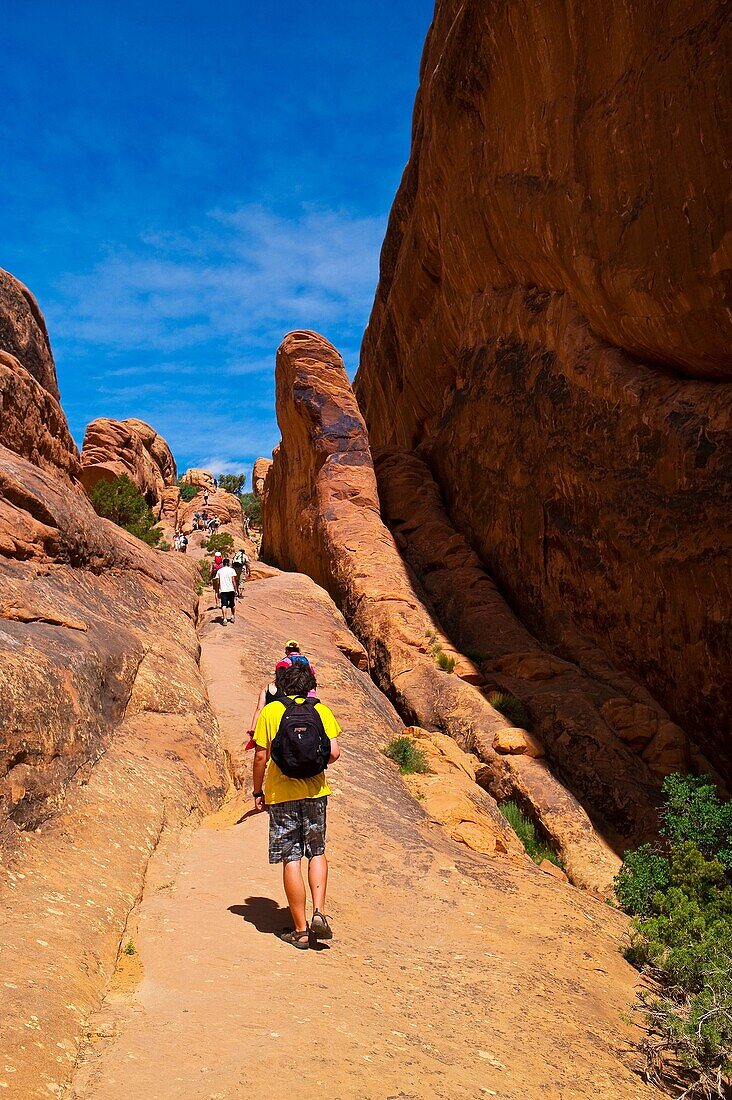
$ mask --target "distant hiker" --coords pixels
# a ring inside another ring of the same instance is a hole
[[[204,501],[204,505],[208,505],[209,495],[209,490],[206,488],[204,491],[203,497]]]
[[[255,753],[253,765],[254,802],[256,810],[269,812],[269,863],[283,863],[283,883],[294,927],[281,933],[282,940],[301,950],[309,949],[310,939],[332,939],[333,932],[324,913],[328,871],[326,852],[326,825],[327,801],[330,790],[326,781],[325,769],[339,758],[340,750],[336,739],[342,730],[328,707],[307,695],[316,684],[309,665],[298,664],[277,670],[276,681],[279,697],[266,705],[259,715],[254,733]],[[306,893],[301,868],[302,858],[308,859],[308,881],[312,897],[313,915],[309,926],[306,917]]]
[[[297,665],[309,668],[312,675],[312,685],[308,692],[308,697],[317,698],[317,681],[315,668],[306,657],[301,654],[299,644],[295,641],[287,641],[285,648],[285,657],[277,663],[275,670],[275,678],[278,670],[293,667],[293,657],[295,657]],[[264,707],[278,697],[278,690],[276,682],[270,682],[260,691],[248,731],[249,743],[245,746],[247,750],[254,747],[254,732],[260,714]]]
[[[186,535],[183,532],[180,537],[179,544],[179,548],[181,553],[186,554],[187,550],[188,540]]]
[[[177,530],[174,535],[174,542],[173,540],[174,550],[177,552],[180,548],[180,535]]]
[[[237,576],[237,581],[239,585],[239,595],[241,595],[241,578],[243,572],[247,580],[251,574],[249,560],[244,550],[240,549],[234,553],[232,560],[232,565],[236,572]]]
[[[245,537],[250,537],[250,521],[248,517],[244,514],[243,519]]]
[[[302,655],[299,643],[295,640],[290,640],[285,643],[284,656],[276,665],[276,669],[281,668],[287,668],[297,664],[302,664],[309,665],[315,678],[317,675],[315,668],[306,656]]]
[[[228,558],[224,558],[221,566],[218,570],[216,576],[223,617],[223,625],[227,625],[229,612],[231,617],[230,621],[234,623],[235,609],[235,597],[238,592],[238,582],[235,571],[231,566]]]
[[[199,530],[200,512],[196,511],[193,517],[193,530]]]
[[[219,483],[217,478],[213,478],[213,486],[214,490],[218,490],[218,487]]]

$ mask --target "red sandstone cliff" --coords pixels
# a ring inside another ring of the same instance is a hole
[[[732,751],[727,734],[731,713],[732,386],[731,329],[724,298],[731,238],[724,205],[729,179],[722,153],[728,12],[720,0],[622,5],[575,0],[559,8],[546,0],[508,5],[491,0],[439,0],[423,56],[410,160],[395,202],[382,252],[381,277],[355,387],[376,458],[385,450],[418,451],[437,481],[450,520],[469,542],[527,628],[593,677],[607,661],[628,673],[697,738],[712,761],[732,777]]]
[[[167,442],[151,427],[143,421],[132,418],[120,421],[100,417],[87,426],[81,455],[82,467],[81,480],[88,493],[101,480],[112,480],[124,474],[130,477],[138,487],[150,506],[160,508],[167,490],[176,485],[177,477],[176,464]]]

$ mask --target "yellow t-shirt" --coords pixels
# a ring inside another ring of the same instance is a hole
[[[298,779],[285,776],[270,758],[267,767],[264,786],[265,803],[269,805],[307,798],[322,797],[331,794],[324,771],[308,779]],[[260,713],[256,726],[253,739],[257,746],[268,750],[278,730],[280,721],[285,709],[284,703],[274,700],[265,706]],[[341,733],[341,728],[329,708],[320,702],[315,707],[322,720],[326,735],[332,740]]]

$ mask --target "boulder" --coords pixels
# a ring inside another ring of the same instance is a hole
[[[100,418],[87,425],[81,456],[82,463],[81,480],[88,494],[100,480],[112,481],[124,474],[133,480],[151,508],[160,509],[165,491],[175,487],[177,479],[176,465],[168,444],[151,426],[137,419],[118,421],[106,418]]]
[[[286,336],[277,353],[276,378],[277,417],[283,440],[274,454],[263,505],[263,558],[284,569],[307,573],[331,594],[367,651],[371,674],[396,705],[404,719],[449,735],[465,750],[477,753],[485,764],[481,783],[494,798],[512,798],[532,805],[539,820],[561,852],[573,881],[606,889],[619,862],[593,828],[588,817],[575,798],[552,773],[544,760],[523,756],[501,756],[492,748],[495,731],[508,724],[460,674],[475,674],[475,666],[455,649],[417,593],[417,582],[401,558],[393,538],[382,521],[375,476],[366,430],[338,351],[320,335],[299,330]],[[456,660],[455,673],[440,670],[436,662],[440,652]]]
[[[498,729],[494,735],[493,747],[499,754],[516,755],[526,755],[537,759],[545,755],[545,751],[539,740],[526,730],[512,727]]]
[[[207,489],[212,492],[214,479],[212,473],[208,471],[194,468],[186,470],[180,479],[181,483],[195,486],[201,489]]]
[[[611,0],[498,4],[488,0],[438,0],[424,51],[410,159],[394,204],[381,257],[380,280],[354,386],[376,459],[388,448],[416,452],[429,464],[455,528],[466,538],[526,628],[590,673],[606,666],[630,675],[702,748],[712,763],[732,777],[731,525],[732,331],[724,295],[730,262],[724,73],[732,28],[724,0],[618,5]]]
[[[262,498],[264,494],[264,488],[267,476],[272,466],[272,460],[260,457],[254,463],[252,473],[252,491],[258,498]]]

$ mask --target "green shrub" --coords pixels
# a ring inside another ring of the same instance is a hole
[[[399,766],[399,771],[403,774],[427,774],[429,770],[426,757],[422,749],[417,746],[412,738],[405,736],[401,736],[393,739],[384,750],[384,754]]]
[[[506,692],[493,692],[488,697],[488,701],[492,707],[504,716],[513,726],[527,730],[531,728],[529,715],[523,703],[515,696]]]
[[[197,486],[182,482],[179,480],[177,484],[180,490],[181,500],[186,503],[191,502],[198,494],[200,490]]]
[[[219,488],[224,491],[231,493],[238,496],[242,494],[244,486],[246,482],[246,474],[221,474],[218,479]]]
[[[661,832],[671,844],[686,840],[692,841],[707,856],[713,856],[723,862],[727,868],[732,869],[732,801],[722,802],[710,777],[674,774],[665,778],[662,789],[666,801],[661,815],[662,823]]]
[[[652,975],[657,989],[640,994],[635,1006],[650,1032],[645,1048],[651,1078],[661,1083],[667,1060],[672,1059],[688,1081],[687,1096],[727,1097],[732,1086],[732,875],[729,858],[731,842],[730,803],[721,801],[709,778],[672,774],[663,783],[662,842],[656,849],[648,844],[626,855],[615,885],[622,908],[635,916],[625,954],[629,961]]]
[[[669,866],[668,859],[648,843],[635,850],[626,854],[625,860],[615,880],[616,895],[622,907],[627,913],[648,916],[652,910],[652,900],[657,891],[665,889],[669,882]]]
[[[123,949],[123,953],[128,956],[134,956],[136,953],[136,948],[133,941],[129,939]]]
[[[200,578],[200,583],[205,586],[208,586],[211,582],[211,563],[206,559],[202,559],[198,564],[198,570]]]
[[[251,525],[257,527],[261,527],[262,523],[262,500],[253,493],[246,493],[241,495],[241,503],[243,513]]]
[[[436,657],[436,661],[437,665],[440,669],[449,673],[453,673],[456,663],[456,659],[440,650]]]
[[[539,837],[535,824],[521,809],[515,801],[509,800],[499,805],[500,811],[522,843],[528,855],[535,863],[540,864],[544,859],[548,860],[557,866],[562,867],[561,861],[549,844]]]
[[[139,489],[127,474],[123,474],[119,478],[109,481],[100,480],[89,494],[91,502],[97,514],[112,521],[152,547],[157,546],[162,537],[162,531],[155,526],[156,522],[152,512]]]
[[[223,555],[229,555],[233,549],[234,545],[234,541],[231,535],[227,532],[219,532],[213,534],[206,540],[202,542],[203,548],[210,552],[220,551]]]

